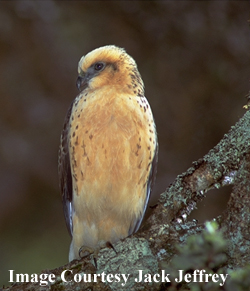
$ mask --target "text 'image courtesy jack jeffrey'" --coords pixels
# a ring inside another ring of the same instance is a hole
[[[100,279],[103,283],[120,283],[123,288],[130,280],[134,280],[137,283],[143,282],[148,283],[156,282],[155,283],[163,282],[167,283],[173,281],[173,280],[178,283],[182,282],[191,283],[191,282],[198,283],[206,283],[210,282],[217,283],[221,286],[223,286],[229,274],[210,274],[205,271],[207,270],[194,270],[193,273],[187,273],[185,274],[183,270],[179,270],[177,278],[168,278],[172,275],[167,273],[164,269],[159,273],[154,274],[144,273],[143,270],[138,270],[137,278],[130,277],[130,274],[122,274],[118,273],[114,274],[108,274],[104,272],[97,274],[91,274],[79,273],[73,274],[73,270],[67,269],[62,272],[60,277],[59,277],[52,273],[32,274],[31,275],[25,274],[18,274],[13,270],[9,270],[9,283],[15,283],[19,282],[21,283],[28,282],[37,283],[41,286],[53,285],[59,280],[66,283],[69,282],[84,283],[91,282],[96,282]]]

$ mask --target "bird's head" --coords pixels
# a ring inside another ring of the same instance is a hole
[[[79,90],[83,90],[87,88],[94,90],[97,89],[102,88],[105,86],[111,86],[120,91],[138,96],[144,96],[144,85],[137,67],[136,63],[132,57],[128,55],[124,49],[117,47],[113,45],[108,45],[96,49],[81,58],[78,65],[78,73],[77,86]]]

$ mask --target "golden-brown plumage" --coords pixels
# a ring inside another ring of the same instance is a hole
[[[92,51],[80,60],[78,70],[79,76],[77,84],[82,90],[71,105],[65,120],[64,129],[62,133],[59,157],[59,170],[61,190],[63,195],[64,210],[67,226],[72,236],[72,241],[69,256],[69,261],[79,258],[79,248],[97,250],[102,247],[108,242],[113,243],[137,231],[143,218],[150,194],[156,170],[158,146],[155,125],[150,107],[144,95],[143,83],[134,60],[122,49],[115,46],[105,46]]]

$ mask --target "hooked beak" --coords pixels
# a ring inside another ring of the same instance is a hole
[[[76,85],[79,91],[81,91],[85,89],[88,85],[89,78],[86,74],[84,77],[78,76],[76,83]]]

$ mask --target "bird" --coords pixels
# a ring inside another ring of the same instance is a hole
[[[77,87],[80,91],[71,104],[66,115],[60,141],[58,165],[60,189],[62,194],[63,208],[67,227],[72,239],[69,251],[69,261],[78,260],[87,255],[93,253],[98,255],[99,250],[113,244],[137,232],[142,222],[149,200],[155,180],[158,158],[158,145],[156,128],[153,115],[149,104],[144,94],[144,84],[134,59],[124,49],[114,45],[106,45],[93,50],[81,58],[78,65]]]

